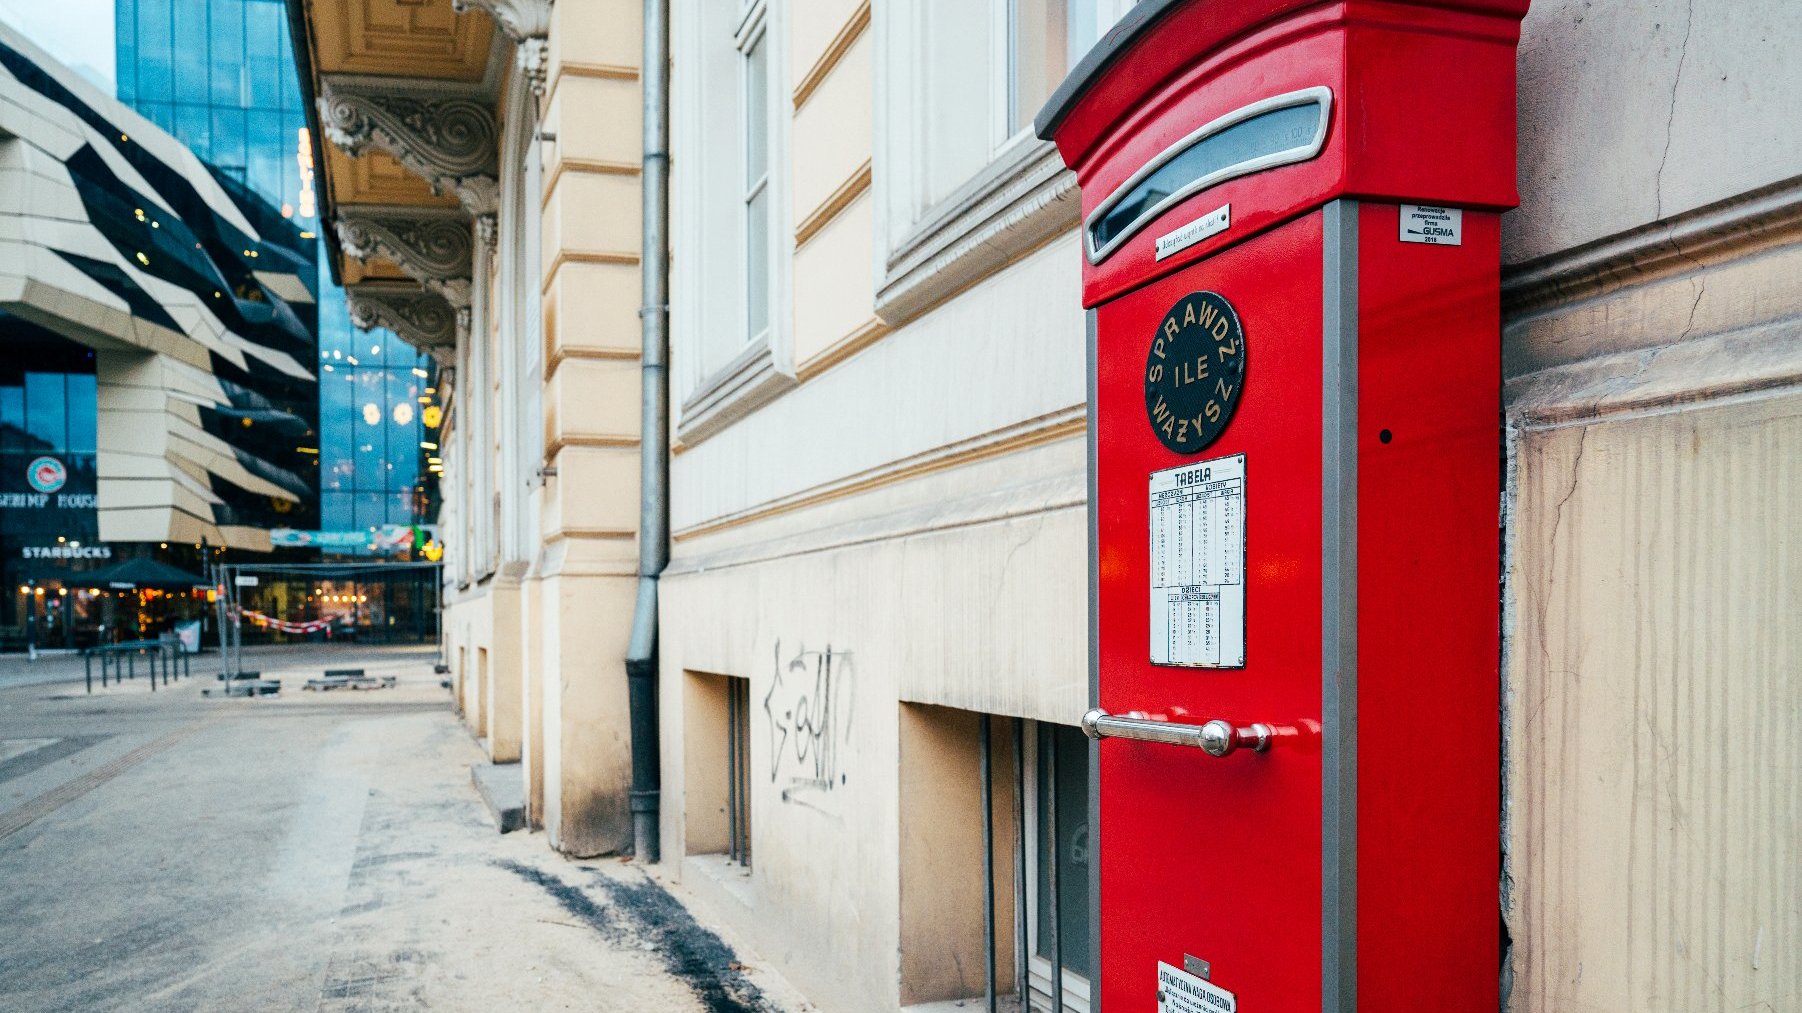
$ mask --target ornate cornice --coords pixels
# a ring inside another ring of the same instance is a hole
[[[395,206],[341,205],[336,216],[335,229],[344,253],[363,262],[379,256],[391,260],[409,275],[459,307],[469,305],[472,251],[469,220],[460,210]]]
[[[346,290],[349,314],[354,325],[364,330],[382,327],[392,330],[404,341],[424,350],[445,346],[454,346],[459,336],[461,319],[467,316],[468,310],[455,308],[442,296],[408,282],[369,282],[348,286]]]
[[[441,193],[453,193],[471,214],[493,213],[498,204],[497,126],[489,101],[479,89],[449,84],[400,84],[382,79],[323,77],[317,106],[325,135],[354,157],[372,145],[386,151]]]
[[[541,37],[531,37],[519,41],[516,52],[516,63],[527,82],[532,94],[542,99],[546,92],[548,77],[549,54],[548,39]]]
[[[453,0],[452,8],[459,13],[466,13],[472,9],[480,9],[487,13],[509,38],[516,42],[532,37],[547,38],[550,28],[551,0]]]
[[[551,0],[453,0],[453,9],[464,14],[474,7],[485,11],[501,29],[516,45],[516,62],[534,95],[542,97],[545,91],[548,65],[548,36],[550,28]]]

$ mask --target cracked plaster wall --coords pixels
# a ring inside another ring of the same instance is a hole
[[[1536,0],[1523,24],[1519,58],[1519,173],[1522,207],[1504,220],[1504,264],[1520,264],[1802,174],[1802,147],[1795,144],[1794,99],[1802,89],[1802,62],[1795,59],[1796,42],[1802,38],[1802,5],[1780,0]]]
[[[1802,5],[1765,0],[1666,0],[1637,4],[1540,0],[1524,23],[1520,62],[1520,209],[1504,218],[1504,372],[1510,448],[1504,504],[1504,916],[1513,942],[1502,982],[1507,1010],[1791,1009],[1802,999],[1802,890],[1793,845],[1802,830],[1802,762],[1792,746],[1802,704],[1796,685],[1798,542],[1791,536],[1802,426],[1802,157],[1789,112],[1802,72],[1791,51],[1802,34]]]
[[[1513,941],[1511,1010],[1791,1010],[1802,993],[1802,882],[1794,847],[1802,832],[1802,684],[1792,676],[1802,661],[1802,555],[1793,546],[1802,481],[1791,464],[1802,451],[1802,398],[1786,394],[1733,400],[1704,408],[1525,432],[1518,441],[1519,491],[1514,518],[1520,536],[1508,568],[1513,600],[1506,729],[1510,744],[1506,836],[1511,855],[1505,913]]]

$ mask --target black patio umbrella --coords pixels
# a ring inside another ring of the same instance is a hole
[[[209,585],[203,578],[166,563],[151,559],[140,558],[128,560],[103,568],[70,575],[74,578],[91,586],[106,588],[117,586],[138,589],[185,590]]]

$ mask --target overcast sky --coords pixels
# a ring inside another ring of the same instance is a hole
[[[93,80],[110,94],[114,92],[115,62],[114,0],[0,0],[0,19],[29,38],[56,58]]]

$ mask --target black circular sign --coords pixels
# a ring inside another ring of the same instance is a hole
[[[1185,454],[1198,453],[1216,440],[1229,422],[1241,397],[1246,367],[1246,340],[1239,317],[1227,299],[1212,291],[1190,293],[1178,301],[1159,323],[1148,354],[1145,376],[1145,399],[1150,425],[1161,442],[1172,451]]]

